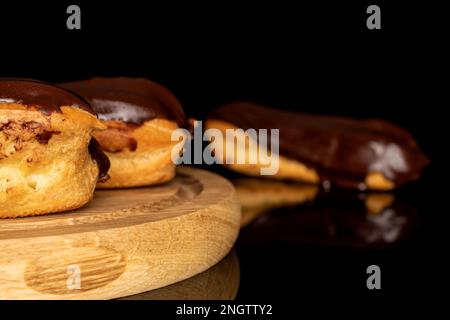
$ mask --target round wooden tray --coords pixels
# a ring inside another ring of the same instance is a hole
[[[224,259],[214,266],[207,270],[197,275],[177,283],[168,286],[131,296],[119,298],[121,300],[231,300],[236,298],[240,283],[240,269],[238,257],[233,249]]]
[[[187,167],[178,169],[177,177],[168,184],[154,187],[96,191],[94,199],[88,206],[74,211],[37,217],[10,219],[0,219],[0,299],[107,299],[128,296],[168,285],[183,280],[206,270],[221,260],[231,249],[238,235],[240,220],[240,210],[235,191],[230,182],[215,174],[202,170]]]

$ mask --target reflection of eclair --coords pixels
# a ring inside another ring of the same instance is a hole
[[[279,144],[278,171],[273,175],[265,176],[269,178],[294,180],[361,189],[390,190],[409,182],[418,179],[423,168],[428,164],[428,160],[410,134],[403,129],[382,120],[357,120],[337,117],[310,115],[273,109],[246,102],[237,102],[220,107],[210,114],[206,123],[206,129],[217,129],[224,133],[229,129],[279,129]],[[264,148],[247,133],[241,133],[244,142],[232,147],[228,146],[229,140],[225,143],[223,149],[219,148],[215,151],[216,157],[222,160],[230,169],[249,175],[259,175],[265,164],[258,160],[256,163],[240,163],[229,159],[228,153],[231,148],[235,148],[236,154],[243,153],[246,159],[258,159],[258,155],[254,154],[260,148]],[[258,148],[249,148],[256,143]],[[271,141],[269,136],[266,141]],[[251,143],[247,141],[251,137]]]
[[[107,126],[107,130],[93,134],[111,161],[110,179],[96,186],[102,188],[113,188],[143,186],[162,183],[172,179],[175,173],[175,166],[171,159],[171,152],[176,142],[171,141],[172,131],[185,124],[184,112],[179,102],[167,89],[160,85],[145,79],[119,77],[121,78],[99,78],[60,84],[64,87],[80,95],[89,101],[92,107],[102,121]]]
[[[288,205],[273,207],[270,212],[266,211],[264,216],[255,217],[252,223],[242,230],[240,234],[240,243],[269,242],[310,243],[332,245],[359,246],[369,246],[378,247],[390,245],[408,237],[417,225],[418,219],[415,208],[395,198],[394,194],[380,193],[359,193],[335,190],[330,192],[320,192],[310,205]],[[261,194],[268,193],[261,189]],[[271,181],[263,179],[257,179],[263,181]]]
[[[0,217],[14,217],[44,214],[74,209],[83,206],[91,199],[97,180],[106,176],[109,165],[109,161],[92,138],[93,131],[105,128],[90,108],[87,102],[61,88],[40,81],[16,79],[0,79]]]
[[[257,217],[275,208],[297,205],[304,203],[313,201],[318,192],[318,187],[314,185],[308,184],[294,183],[261,179],[245,178],[231,180],[237,192],[242,212],[241,226],[247,225]]]

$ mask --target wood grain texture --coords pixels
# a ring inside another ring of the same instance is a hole
[[[120,298],[122,300],[231,300],[235,298],[239,289],[240,279],[240,269],[238,257],[233,249],[224,259],[214,266],[207,270],[195,276],[174,284],[165,287],[134,295],[128,297]]]
[[[214,173],[186,167],[178,169],[177,177],[171,182],[161,186],[123,190],[106,190],[96,191],[94,201],[86,207],[72,212],[36,217],[0,220],[0,299],[108,299],[132,295],[158,288],[186,279],[206,270],[222,259],[231,249],[238,235],[240,220],[240,210],[235,191],[230,182]]]

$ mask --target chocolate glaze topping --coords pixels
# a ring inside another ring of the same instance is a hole
[[[90,139],[89,148],[89,152],[97,164],[99,168],[99,176],[98,181],[102,182],[106,181],[109,177],[108,175],[108,171],[110,167],[110,161],[108,157],[104,154],[99,144],[95,138]]]
[[[82,96],[89,101],[95,112],[97,112],[101,120],[120,120],[128,123],[141,124],[146,121],[156,118],[162,118],[175,121],[180,127],[184,127],[186,123],[184,112],[180,104],[173,94],[166,88],[154,82],[141,78],[128,78],[124,77],[108,78],[97,77],[92,79],[65,83],[62,83],[61,86]]]
[[[22,79],[0,78],[0,103],[16,103],[32,107],[47,114],[54,112],[60,112],[60,106],[71,106],[79,108],[91,113],[95,114],[87,102],[82,98],[73,94],[66,90],[58,86],[36,80],[26,79]]]
[[[28,106],[40,111],[46,114],[50,114],[54,112],[61,112],[60,106],[68,106],[77,107],[90,113],[96,115],[86,100],[58,86],[36,80],[26,79],[18,79],[0,78],[0,103],[16,103]],[[99,179],[105,179],[110,166],[110,162],[106,155],[102,152],[100,147],[96,141],[92,138],[89,145],[89,151],[92,158],[97,164],[99,168]],[[48,135],[37,137],[47,144],[52,135]]]
[[[379,172],[399,186],[409,181],[418,179],[422,170],[429,162],[411,135],[403,129],[385,121],[376,119],[370,120],[360,120],[338,117],[311,115],[274,109],[247,102],[235,102],[218,108],[209,115],[209,119],[219,119],[245,129],[279,129],[280,140],[279,149],[280,155],[297,160],[316,170],[322,181],[327,181],[339,186],[362,189],[366,188],[364,181],[367,174],[373,172]]]

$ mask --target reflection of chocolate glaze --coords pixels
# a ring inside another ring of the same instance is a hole
[[[82,96],[88,100],[93,108],[98,113],[100,120],[120,120],[129,123],[141,124],[145,121],[157,118],[161,118],[176,121],[180,127],[185,126],[185,116],[182,108],[180,104],[173,94],[166,88],[154,82],[141,78],[127,78],[123,77],[111,78],[102,78],[98,77],[92,79],[74,82],[62,83],[61,86]]]
[[[98,142],[93,138],[90,140],[89,147],[89,152],[92,158],[96,163],[99,168],[99,176],[98,181],[102,182],[106,181],[109,178],[107,173],[110,167],[110,162],[108,158],[103,152]]]
[[[94,114],[88,103],[83,99],[75,95],[60,87],[47,83],[35,80],[25,79],[20,79],[0,78],[0,103],[15,103],[33,107],[47,114],[54,112],[60,112],[60,106],[70,106],[79,108],[91,113]]]
[[[365,205],[366,195],[350,192],[332,192],[321,194],[313,203],[288,206],[272,209],[241,230],[240,241],[244,243],[264,242],[279,243],[303,243],[336,246],[381,247],[390,246],[408,238],[419,222],[416,208],[397,199],[377,213],[369,213]]]
[[[340,186],[365,189],[364,179],[369,172],[379,172],[399,186],[409,181],[418,179],[422,170],[429,162],[409,133],[403,129],[382,120],[357,120],[339,117],[311,115],[268,108],[256,104],[244,102],[236,102],[217,108],[208,118],[217,119],[228,122],[244,129],[280,129],[280,155],[297,160],[316,170],[322,181],[327,181]]]

